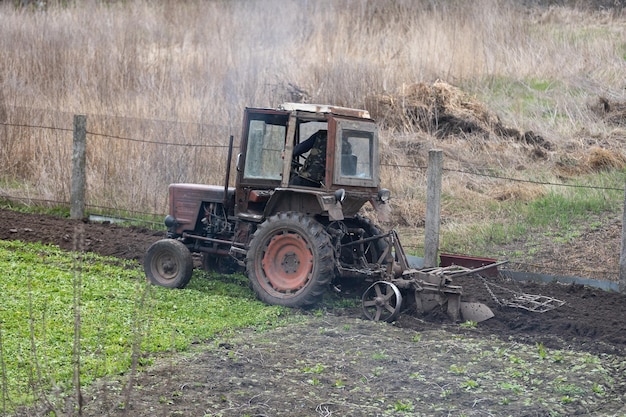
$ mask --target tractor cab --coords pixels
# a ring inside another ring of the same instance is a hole
[[[352,218],[367,201],[380,202],[378,146],[377,126],[367,111],[340,107],[305,104],[285,103],[277,109],[247,108],[245,112],[240,152],[237,158],[236,203],[237,215],[243,219],[260,222],[274,213],[282,211],[296,211],[314,215],[327,215],[333,220],[341,220],[344,216]],[[383,190],[382,199],[387,198]]]

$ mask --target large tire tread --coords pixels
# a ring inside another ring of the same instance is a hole
[[[283,212],[269,218],[257,228],[254,234],[248,251],[247,266],[248,276],[257,297],[266,303],[291,307],[305,308],[316,304],[327,290],[329,283],[334,279],[334,253],[330,238],[322,225],[309,216],[294,212]],[[258,258],[264,251],[265,247],[273,237],[283,230],[288,230],[292,233],[296,233],[306,240],[312,248],[314,261],[313,271],[311,280],[303,288],[292,295],[281,296],[277,291],[273,294],[267,291],[260,282],[264,277],[258,277],[256,271],[265,269],[261,266],[262,260]]]
[[[365,232],[365,236],[366,238],[382,234],[382,232],[379,227],[374,224],[369,218],[359,214],[353,218],[345,221],[351,227],[357,227],[362,228]],[[377,262],[378,258],[388,247],[387,241],[383,239],[379,239],[371,243],[372,245],[371,252],[368,257],[368,261],[371,263]],[[345,258],[341,260],[345,262]]]

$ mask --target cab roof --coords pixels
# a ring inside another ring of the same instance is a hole
[[[316,104],[298,103],[284,103],[279,106],[279,110],[292,111],[299,111],[315,113],[330,113],[342,116],[346,116],[367,119],[371,119],[369,112],[367,110],[350,108],[338,106]]]

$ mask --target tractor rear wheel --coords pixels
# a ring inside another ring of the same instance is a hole
[[[152,244],[147,251],[144,261],[144,270],[149,280],[153,284],[170,288],[183,288],[187,285],[191,278],[193,270],[193,259],[191,254],[187,247],[180,241],[172,239],[162,239]]]
[[[252,238],[247,256],[247,273],[253,289],[259,298],[269,304],[291,307],[307,307],[316,303],[323,295],[334,276],[334,253],[330,238],[323,226],[312,218],[295,212],[287,212],[275,215],[269,218],[258,227]]]
[[[345,265],[350,266],[364,261],[369,264],[373,264],[378,263],[380,257],[386,251],[388,244],[386,240],[382,238],[367,242],[359,247],[355,245],[348,245],[352,242],[358,239],[365,239],[382,234],[381,230],[375,225],[372,222],[369,218],[358,215],[351,219],[345,219],[345,225],[349,228],[355,228],[362,229],[364,233],[362,236],[350,234],[346,234],[343,238],[341,242],[343,246],[341,252],[341,262]],[[357,265],[360,267],[363,265]]]

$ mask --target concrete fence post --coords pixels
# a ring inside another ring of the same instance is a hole
[[[424,267],[429,268],[438,267],[438,261],[439,236],[440,228],[440,217],[442,186],[443,160],[443,151],[435,149],[429,151],[429,159],[427,171],[427,184],[425,228],[424,257]]]
[[[619,260],[619,290],[622,294],[626,294],[626,184],[624,184],[624,206],[622,214],[622,249],[620,253]]]
[[[86,115],[75,115],[74,118],[73,143],[72,162],[71,194],[70,197],[70,215],[71,219],[82,219],[85,215],[85,201],[86,179],[85,165],[86,157]]]

